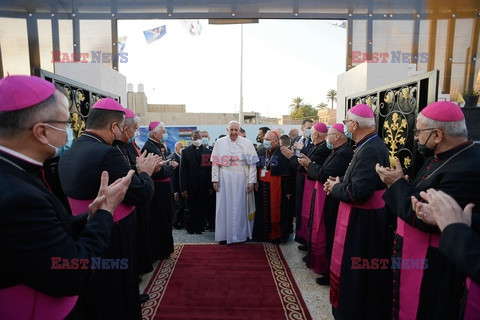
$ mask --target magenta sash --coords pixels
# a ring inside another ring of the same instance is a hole
[[[301,225],[299,229],[296,233],[296,237],[301,239],[308,243],[310,234],[309,233],[309,224],[311,204],[312,199],[312,195],[315,185],[315,181],[310,180],[306,178],[306,174],[304,173],[305,178],[303,195],[302,204],[302,210]]]
[[[163,182],[170,182],[170,177],[166,177],[168,178],[160,179],[155,179],[152,181],[158,183]]]
[[[380,190],[375,192],[369,200],[363,204],[352,204],[341,202],[339,206],[335,232],[330,269],[330,302],[334,308],[338,308],[339,304],[339,291],[341,275],[341,268],[344,250],[345,241],[351,214],[353,208],[368,209],[379,209],[384,207],[385,205],[384,201],[382,197],[386,190]]]
[[[326,260],[326,232],[324,211],[324,207],[326,196],[323,183],[316,181],[315,186],[316,193],[315,197],[314,212],[312,224],[311,241],[311,253],[309,261],[309,267],[312,268],[315,273],[320,274],[324,274],[328,273],[329,265],[330,262]]]
[[[474,282],[469,278],[467,278],[466,285],[468,291],[466,304],[465,307],[464,320],[476,320],[480,319],[480,287]]]
[[[76,216],[80,214],[88,211],[88,205],[94,201],[93,199],[89,200],[81,200],[75,199],[68,197],[68,199],[73,216]],[[125,205],[127,204],[120,203],[115,210],[113,214],[113,218],[114,222],[118,222],[127,216],[132,213],[136,206]]]
[[[427,251],[429,246],[438,247],[440,242],[440,234],[423,232],[411,226],[399,218],[397,220],[397,234],[403,237],[402,255],[402,259],[426,259]],[[419,302],[421,284],[424,270],[420,268],[413,268],[409,269],[401,269],[400,275],[399,320],[415,319],[417,314]]]
[[[44,294],[25,285],[17,285],[9,288],[0,289],[0,318],[5,320],[16,319],[21,320],[25,319],[34,320],[60,320],[65,318],[75,306],[78,296],[55,297]]]

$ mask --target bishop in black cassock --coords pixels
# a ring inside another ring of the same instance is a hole
[[[140,171],[138,175],[134,175],[130,186],[123,202],[114,213],[114,226],[108,250],[102,257],[116,259],[128,259],[128,268],[119,270],[96,270],[91,285],[82,296],[88,318],[95,319],[115,318],[122,319],[141,319],[139,294],[136,270],[135,207],[151,200],[153,193],[153,182],[150,177],[155,164],[147,164]],[[94,198],[99,188],[98,180],[102,171],[108,171],[112,182],[124,175],[131,169],[131,165],[120,151],[110,144],[121,137],[125,111],[114,99],[106,98],[98,101],[90,111],[87,123],[87,130],[74,142],[72,146],[61,158],[59,165],[60,178],[64,191],[68,198],[74,215]]]

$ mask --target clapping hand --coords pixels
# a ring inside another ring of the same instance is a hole
[[[117,207],[123,200],[126,193],[131,182],[132,177],[134,173],[134,170],[130,170],[126,176],[118,179],[114,182],[108,186],[109,176],[107,171],[103,171],[101,177],[100,187],[97,196],[93,202],[88,206],[88,220],[94,215],[97,210],[102,209],[108,211],[113,215],[113,213]]]

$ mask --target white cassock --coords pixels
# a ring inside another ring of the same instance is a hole
[[[227,136],[216,140],[211,156],[212,166],[212,182],[219,182],[219,192],[216,193],[216,212],[215,241],[227,241],[227,243],[243,242],[252,237],[253,226],[255,211],[255,203],[254,192],[247,193],[247,183],[256,183],[257,179],[257,173],[256,164],[258,157],[252,142],[249,140],[240,136],[234,141]]]

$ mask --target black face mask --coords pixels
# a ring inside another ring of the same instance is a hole
[[[432,131],[426,141],[425,144],[422,144],[417,141],[417,151],[426,159],[434,155],[434,152],[435,148],[432,149],[426,146],[427,143],[431,136],[434,131]]]
[[[256,139],[257,142],[260,143],[261,143],[261,140],[259,136],[257,136]]]

